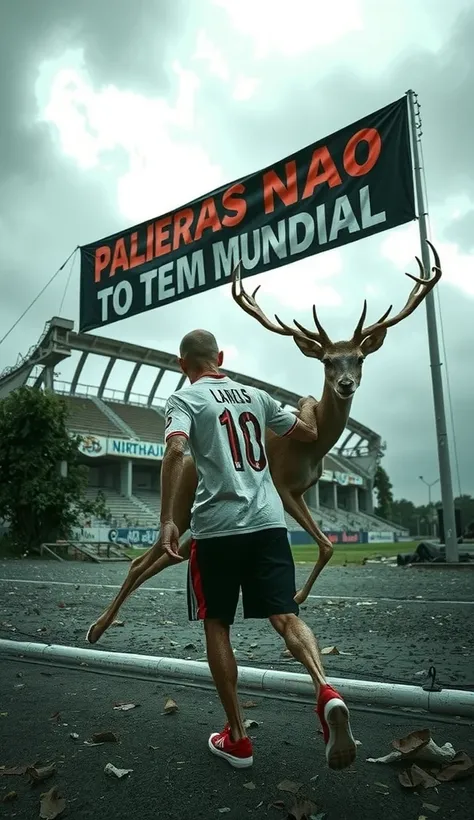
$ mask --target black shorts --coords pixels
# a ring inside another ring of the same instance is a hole
[[[187,599],[189,620],[217,619],[229,624],[233,623],[241,589],[242,593],[244,618],[267,618],[272,615],[293,613],[298,614],[299,608],[294,599],[296,591],[295,582],[295,568],[286,528],[272,528],[251,533],[196,540],[192,541],[188,570]]]

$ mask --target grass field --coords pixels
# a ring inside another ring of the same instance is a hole
[[[363,544],[348,545],[346,544],[336,544],[330,566],[341,566],[347,564],[362,565],[364,558],[372,558],[378,556],[386,556],[384,557],[396,556],[399,552],[404,553],[413,552],[416,546],[416,542],[405,542],[401,543]],[[300,545],[292,547],[294,559],[296,563],[315,563],[317,556],[317,546],[314,544]],[[129,557],[134,558],[143,554],[143,550],[131,549],[125,551]]]

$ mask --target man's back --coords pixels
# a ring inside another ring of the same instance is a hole
[[[290,432],[296,422],[295,416],[287,411],[282,411],[274,400],[264,392],[238,383],[223,375],[206,376],[172,395],[167,403],[165,436],[167,441],[172,435],[183,433],[189,436],[189,446],[196,465],[198,481],[191,526],[194,537],[208,537],[250,532],[269,528],[286,526],[282,503],[271,478],[265,446],[265,428],[268,426],[281,436]]]

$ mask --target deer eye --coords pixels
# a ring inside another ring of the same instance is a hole
[[[331,364],[331,360],[328,356],[324,356],[322,359],[322,364],[325,366],[327,366]]]

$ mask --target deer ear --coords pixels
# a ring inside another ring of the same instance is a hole
[[[306,356],[316,358],[320,360],[324,356],[323,349],[319,343],[311,339],[297,336],[293,338],[302,353]]]
[[[361,345],[362,352],[366,355],[373,353],[380,349],[384,342],[387,332],[387,328],[381,328],[369,336],[364,339]]]

